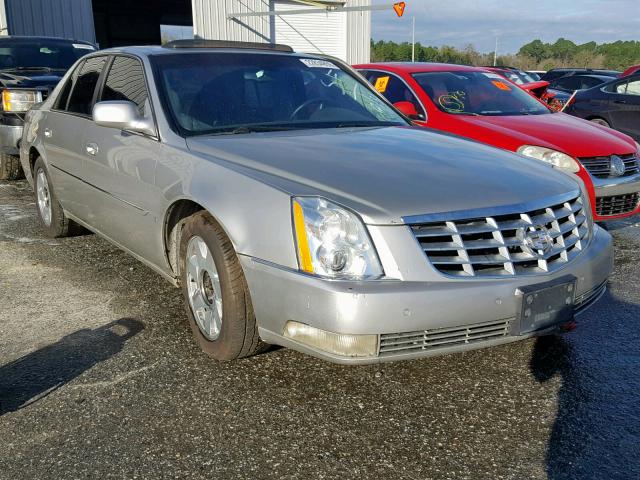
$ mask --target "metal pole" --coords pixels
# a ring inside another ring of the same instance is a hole
[[[294,9],[290,10],[278,11],[273,10],[261,12],[241,12],[231,13],[227,15],[227,19],[236,19],[252,17],[273,16],[294,15],[320,13],[349,12],[360,12],[386,10],[392,8],[393,5],[374,5],[372,6],[356,6],[352,7],[332,6],[328,6],[324,8]]]
[[[415,16],[413,16],[412,19],[412,62],[415,62]]]
[[[497,61],[498,43],[498,36],[496,36],[495,50],[494,53],[494,61],[493,65],[494,67],[497,66]]]

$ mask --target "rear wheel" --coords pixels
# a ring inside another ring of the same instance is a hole
[[[38,215],[45,230],[47,235],[54,238],[69,236],[72,223],[66,216],[55,194],[47,171],[44,162],[39,158],[36,162],[34,168],[34,185]]]
[[[24,178],[24,176],[19,157],[2,153],[0,156],[0,180],[18,180]]]
[[[190,325],[197,342],[203,351],[211,357],[220,360],[230,360],[253,355],[265,350],[267,346],[259,337],[249,291],[242,269],[232,244],[216,221],[207,212],[199,212],[186,219],[181,233],[179,263],[180,279]]]
[[[594,119],[590,119],[590,121],[599,125],[601,125],[605,127],[611,128],[609,123],[605,120],[601,118],[592,118]]]

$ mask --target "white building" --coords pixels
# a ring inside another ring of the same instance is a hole
[[[283,43],[292,46],[296,51],[322,53],[338,57],[350,63],[368,63],[370,55],[371,11],[333,11],[337,7],[371,7],[371,0],[0,0],[0,30],[3,34],[18,35],[45,35],[86,40],[98,43],[101,48],[124,45],[161,43],[161,31],[169,31],[173,28],[193,26],[193,35],[199,38],[259,42]]]
[[[338,1],[332,0],[314,1],[292,0],[193,0],[194,35],[208,39],[225,39],[247,41],[281,43],[290,45],[295,51],[321,53],[338,57],[350,63],[368,63],[370,56],[371,22],[371,11],[332,12],[331,10],[320,11],[324,5],[330,8],[334,6],[366,7],[371,5],[371,0],[354,0]],[[254,14],[258,13],[263,15],[230,17],[237,13]],[[307,11],[317,13],[301,13]]]

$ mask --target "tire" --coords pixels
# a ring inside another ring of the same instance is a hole
[[[19,157],[2,153],[0,155],[0,180],[18,180],[24,178],[24,174],[21,166]]]
[[[611,128],[610,124],[605,120],[601,118],[591,118],[590,121],[599,125],[606,127]]]
[[[49,174],[42,159],[38,158],[34,166],[34,188],[36,199],[36,208],[42,225],[47,235],[52,238],[68,237],[75,224],[67,218],[54,192]]]
[[[180,236],[179,259],[179,276],[190,326],[200,348],[209,356],[218,360],[226,361],[254,355],[263,351],[268,347],[259,337],[249,291],[242,269],[232,244],[220,226],[208,213],[202,211],[192,215],[185,220]]]

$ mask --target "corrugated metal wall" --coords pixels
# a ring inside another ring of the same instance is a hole
[[[207,39],[215,39],[256,42],[271,42],[271,25],[269,16],[250,17],[233,20],[227,18],[227,14],[242,12],[267,12],[269,8],[269,0],[192,0],[194,28],[194,36]]]
[[[9,35],[28,35],[51,36],[84,40],[95,42],[95,35],[91,0],[4,0]]]
[[[350,64],[366,63],[370,62],[371,21],[371,11],[365,11],[363,12],[347,12],[347,55],[346,62]],[[348,0],[347,6],[371,6],[371,0]]]
[[[233,20],[226,18],[230,13],[245,12],[269,12],[270,0],[192,0],[194,28],[194,36],[209,39],[222,39],[240,41],[267,42],[272,41],[278,36],[274,30],[276,23],[272,17],[267,16],[249,17]],[[371,12],[347,12],[346,57],[342,59],[352,63],[367,63],[370,59]],[[371,0],[346,0],[346,6],[371,6]],[[281,18],[293,18],[287,15]]]
[[[347,43],[346,38],[347,12],[323,12],[317,13],[286,15],[275,16],[275,43],[289,44],[295,51],[309,53],[320,53],[334,56],[343,59],[347,59]],[[309,6],[285,0],[271,0],[272,10],[279,12],[295,10],[318,10],[317,6]]]
[[[8,35],[7,23],[6,20],[5,5],[3,0],[0,0],[0,36],[4,36]]]

